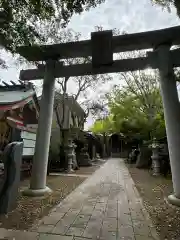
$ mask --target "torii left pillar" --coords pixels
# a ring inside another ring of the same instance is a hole
[[[24,191],[24,195],[33,196],[41,196],[52,191],[46,186],[47,171],[48,163],[49,150],[51,131],[53,112],[54,97],[55,89],[55,79],[54,75],[55,67],[55,61],[51,60],[47,60],[45,67],[45,73],[43,85],[42,96],[40,104],[40,113],[38,123],[37,135],[36,139],[35,152],[33,160],[32,175],[31,174],[30,188]]]

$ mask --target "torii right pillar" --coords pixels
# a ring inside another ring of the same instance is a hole
[[[162,98],[163,102],[164,112],[166,127],[166,131],[168,143],[169,152],[171,169],[172,175],[173,187],[174,193],[168,197],[169,202],[174,205],[180,206],[180,104],[177,89],[173,66],[170,56],[170,45],[161,45],[155,50],[157,51],[159,68],[160,76],[160,85]]]

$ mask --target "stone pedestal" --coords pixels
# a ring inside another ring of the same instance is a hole
[[[85,145],[85,147],[81,150],[79,164],[81,166],[92,166],[92,162],[90,158],[87,149],[88,151],[87,145]]]
[[[170,46],[166,45],[158,46],[157,53],[159,65],[160,77],[160,84],[163,103],[167,137],[168,143],[169,152],[172,177],[174,194],[168,198],[171,203],[180,206],[180,105],[177,90],[176,82],[173,69],[172,63],[170,57],[170,51],[169,53]]]

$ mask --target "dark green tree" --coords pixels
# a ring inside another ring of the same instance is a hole
[[[153,3],[158,4],[164,8],[168,9],[168,11],[171,11],[171,7],[173,6],[175,7],[177,11],[177,14],[180,18],[180,1],[178,0],[151,0],[152,2]]]
[[[12,51],[10,52],[15,52],[16,46],[19,45],[27,45],[35,43],[41,41],[45,42],[46,40],[44,35],[44,31],[43,26],[47,23],[58,22],[62,28],[63,27],[66,26],[73,14],[77,13],[80,14],[85,10],[89,10],[91,7],[95,7],[101,3],[105,0],[57,0],[52,1],[46,0],[31,0],[27,1],[21,0],[0,0],[0,46],[2,46],[6,49]]]

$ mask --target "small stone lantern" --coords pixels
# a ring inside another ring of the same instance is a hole
[[[151,146],[152,150],[152,154],[151,158],[152,160],[152,164],[153,176],[159,176],[160,174],[160,163],[159,148],[160,146],[159,145],[155,138],[154,137],[153,142]]]
[[[73,159],[74,155],[73,152],[74,146],[72,142],[72,140],[73,139],[69,138],[67,144],[67,146],[65,146],[65,150],[67,158],[67,164],[68,164],[67,168],[67,172],[69,173],[74,172],[73,167]]]

